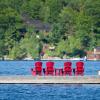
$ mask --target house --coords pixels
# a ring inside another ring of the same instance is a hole
[[[45,23],[42,21],[38,19],[33,19],[28,16],[28,14],[24,14],[26,13],[22,14],[22,19],[25,24],[29,26],[34,26],[35,31],[37,32],[41,31],[45,32],[49,32],[51,29],[51,24],[49,23]]]
[[[100,60],[100,47],[96,47],[95,49],[94,47],[94,52],[95,60]]]
[[[95,47],[93,51],[87,51],[87,60],[100,60],[100,47]]]

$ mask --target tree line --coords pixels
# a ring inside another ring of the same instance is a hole
[[[93,50],[94,47],[99,46],[100,46],[100,0],[0,0],[0,57],[3,58],[6,56],[12,59],[21,59],[28,56],[32,56],[34,58],[38,56],[42,50],[43,44],[47,44],[55,46],[55,49],[52,54],[52,52],[48,50],[44,52],[52,56],[58,56],[62,58],[63,54],[67,54],[69,57],[74,56],[78,56],[82,57],[86,55],[86,51]],[[27,15],[29,19],[34,20],[39,20],[43,23],[49,23],[51,28],[48,32],[41,30],[37,32],[34,26],[35,25],[30,25],[26,23],[25,24],[25,20],[23,20],[23,15]],[[36,38],[37,35],[39,35],[39,39]]]

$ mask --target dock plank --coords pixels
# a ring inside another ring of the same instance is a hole
[[[97,76],[38,76],[24,75],[17,75],[13,76],[0,76],[0,84],[11,84],[9,83],[14,84],[100,84],[100,76],[99,75]]]

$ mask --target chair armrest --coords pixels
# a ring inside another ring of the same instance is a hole
[[[31,68],[31,71],[33,71],[33,68]]]

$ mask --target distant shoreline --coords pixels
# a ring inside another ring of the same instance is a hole
[[[100,60],[74,60],[62,59],[46,59],[36,60],[32,59],[34,60],[0,60],[1,61],[100,61]]]

